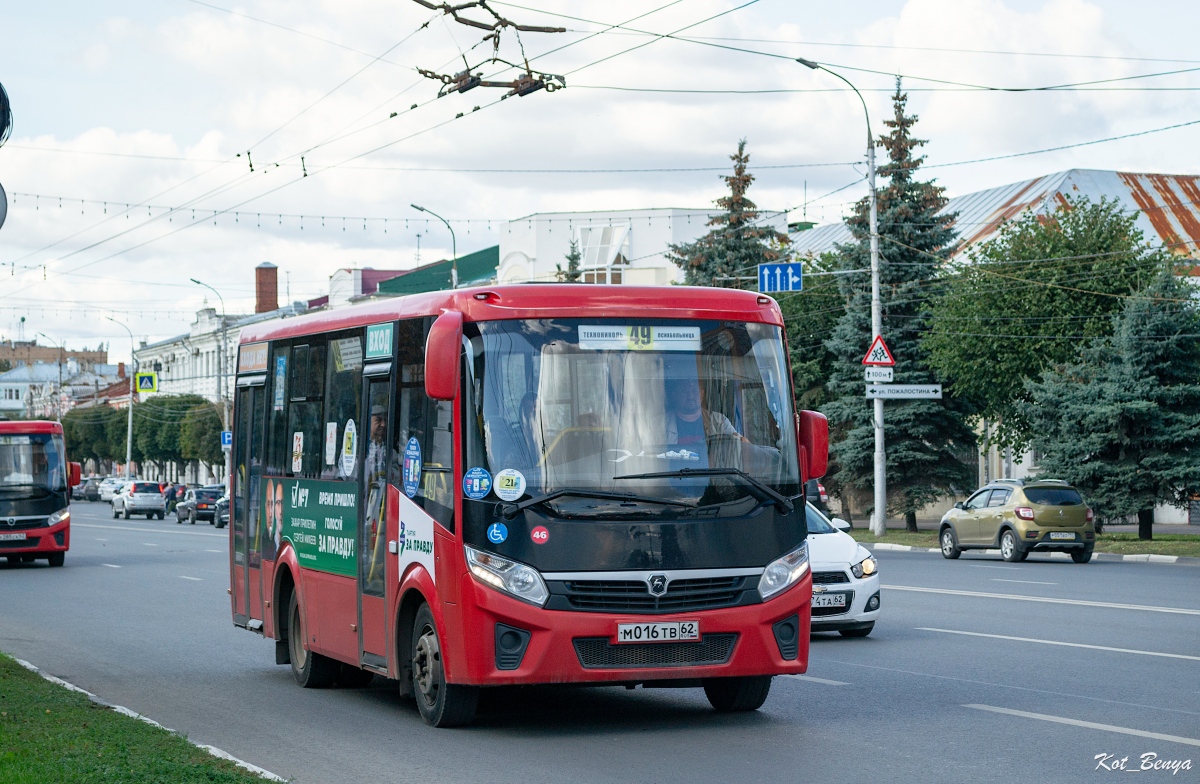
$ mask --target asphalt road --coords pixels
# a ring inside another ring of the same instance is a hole
[[[712,712],[700,690],[530,688],[488,692],[474,726],[459,730],[431,730],[382,678],[364,690],[301,690],[286,667],[273,665],[273,643],[231,626],[225,535],[209,526],[110,518],[107,504],[77,502],[73,507],[72,549],[60,570],[39,564],[0,568],[0,648],[103,697],[297,782],[373,781],[512,782],[904,781],[927,782],[1095,781],[1099,753],[1138,768],[1145,752],[1163,761],[1192,759],[1191,770],[1146,772],[1152,778],[1200,781],[1200,568],[1128,563],[1077,564],[1034,557],[1021,564],[1005,564],[996,557],[966,556],[953,563],[929,553],[880,553],[885,613],[870,638],[815,635],[808,678],[777,678],[763,710],[733,717]]]

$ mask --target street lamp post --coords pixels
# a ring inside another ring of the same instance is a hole
[[[218,362],[218,381],[217,388],[218,396],[221,402],[222,424],[223,430],[229,430],[229,404],[225,394],[225,365],[227,349],[227,328],[225,304],[222,295],[212,286],[196,279],[191,277],[191,282],[206,288],[218,296],[221,306],[221,335]],[[228,489],[229,484],[231,465],[231,454],[229,450],[225,450],[225,482]]]
[[[130,479],[132,439],[132,421],[134,389],[134,379],[136,375],[136,359],[134,353],[134,340],[132,332],[128,326],[110,317],[105,318],[121,326],[129,333],[131,344],[131,369],[128,373],[129,391],[128,395],[127,442],[125,468],[125,478]]]
[[[56,417],[56,421],[61,422],[62,410],[61,412],[62,403],[61,399],[62,393],[62,367],[64,359],[65,343],[60,343],[54,340],[44,333],[38,332],[38,336],[43,337],[55,344],[60,350],[58,369],[59,379],[55,405]]]
[[[866,102],[859,90],[842,75],[825,67],[817,62],[797,57],[797,62],[811,69],[825,71],[847,84],[859,98],[866,119],[869,198],[870,264],[872,287],[871,317],[872,323],[872,341],[880,336],[882,331],[882,316],[879,265],[879,240],[877,218],[877,199],[874,142]],[[874,433],[875,439],[874,462],[874,512],[872,518],[872,531],[875,536],[883,536],[886,532],[886,461],[883,399],[877,397],[874,401]]]
[[[457,254],[456,249],[456,240],[454,231],[449,221],[443,217],[426,208],[412,203],[410,206],[419,211],[428,213],[443,222],[450,232],[452,239],[452,267],[451,276],[452,288],[456,289],[458,285]]]

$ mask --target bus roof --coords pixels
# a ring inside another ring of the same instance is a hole
[[[587,284],[509,284],[440,291],[379,300],[339,309],[247,326],[242,329],[240,343],[248,343],[344,330],[397,319],[439,315],[446,310],[461,310],[466,321],[541,318],[591,317],[596,318],[670,318],[717,319],[767,323],[783,327],[782,315],[776,302],[768,296],[745,290],[686,286],[638,286]]]
[[[0,421],[0,434],[63,434],[63,429],[60,423],[51,421],[25,420],[17,420],[13,421]]]

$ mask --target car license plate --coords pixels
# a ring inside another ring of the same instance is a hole
[[[5,533],[0,535],[0,541],[22,541],[26,539],[26,533]]]
[[[1073,532],[1050,532],[1050,539],[1055,540],[1075,540],[1076,536]]]
[[[837,608],[846,606],[847,595],[842,592],[837,594],[814,594],[811,603],[811,607],[833,607]]]
[[[698,621],[685,621],[681,622],[635,623],[623,623],[617,625],[617,643],[672,642],[694,641],[700,638]]]

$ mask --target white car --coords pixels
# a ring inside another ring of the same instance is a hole
[[[98,489],[101,501],[111,502],[114,496],[119,490],[122,484],[125,480],[118,478],[106,478],[100,482]]]
[[[129,519],[132,514],[144,514],[148,520],[156,516],[160,521],[165,518],[165,500],[163,496],[161,486],[156,482],[133,481],[128,483],[112,498],[112,514],[113,518],[123,515],[124,519]]]
[[[851,526],[845,521],[835,518],[831,521],[809,503],[807,507],[808,545],[813,582],[812,616],[811,631],[837,631],[845,637],[864,637],[870,634],[880,614],[880,587],[877,562],[868,550],[843,531]]]

